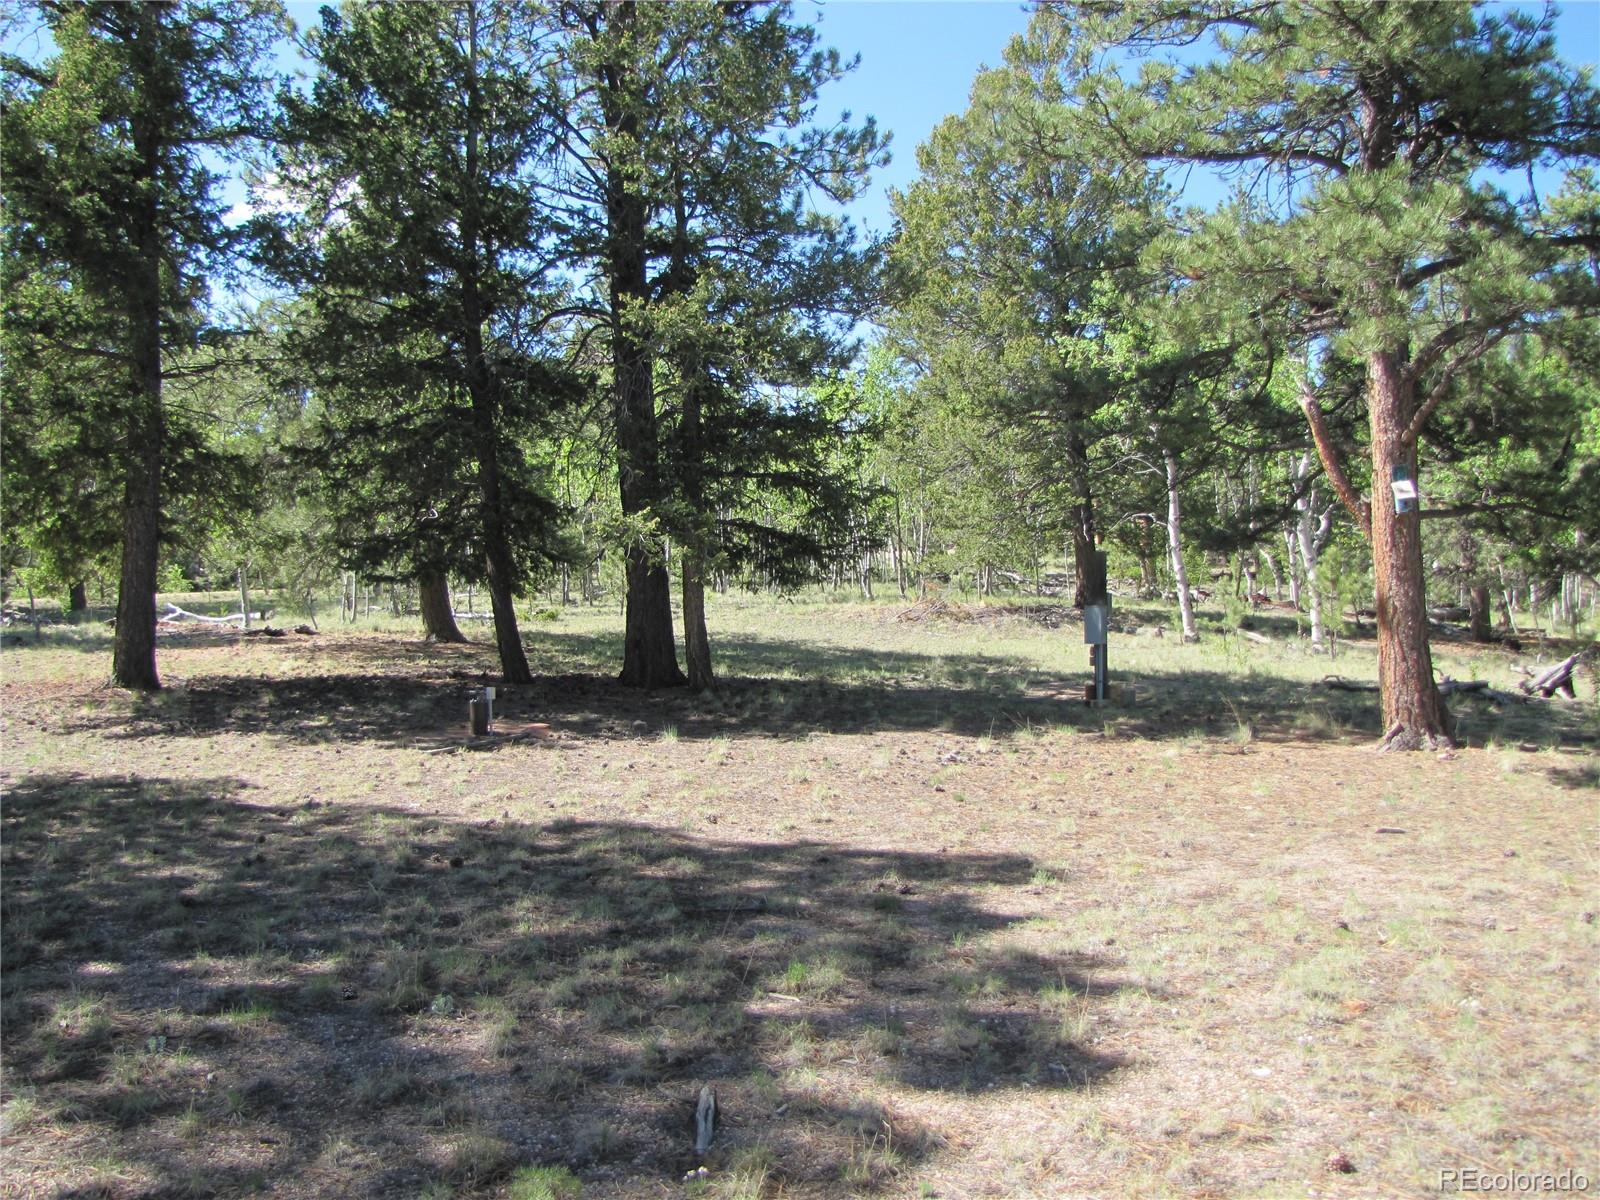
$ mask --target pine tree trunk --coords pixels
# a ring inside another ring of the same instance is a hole
[[[613,384],[612,399],[621,507],[625,519],[650,514],[666,493],[661,473],[651,350],[630,324],[649,301],[647,213],[636,182],[618,168],[606,177],[607,263]],[[658,545],[650,546],[634,535],[625,552],[626,589],[624,658],[620,681],[626,686],[645,688],[681,686],[688,681],[678,666],[673,634],[669,577]],[[637,139],[643,98],[629,93],[638,87],[626,62],[602,65],[599,98],[608,131],[624,142]],[[635,20],[632,6],[612,2],[606,7],[607,21],[625,32]]]
[[[156,593],[159,553],[161,480],[165,437],[163,399],[161,296],[163,252],[158,195],[161,172],[161,133],[151,115],[140,108],[133,133],[141,183],[135,249],[129,260],[127,285],[133,394],[130,401],[125,440],[122,546],[113,657],[113,681],[120,686],[138,690],[159,690],[156,662]]]
[[[1468,602],[1470,635],[1474,641],[1486,643],[1492,640],[1489,588],[1484,585],[1474,585],[1469,592]]]
[[[483,509],[483,533],[487,588],[489,592],[498,653],[505,683],[532,683],[533,678],[521,640],[514,605],[516,570],[507,535],[493,416],[488,399],[474,396],[473,407],[477,427],[480,491]],[[480,384],[487,390],[490,382],[481,379]]]
[[[688,686],[695,692],[710,691],[715,685],[711,651],[705,616],[705,579],[703,550],[694,532],[684,538],[681,549],[682,614]],[[680,426],[680,486],[693,513],[699,515],[705,507],[702,479],[703,466],[701,364],[692,351],[685,351],[678,356],[678,371],[683,387]]]
[[[88,604],[86,583],[82,580],[71,583],[69,590],[68,621],[76,625],[86,619],[88,614]]]
[[[1373,487],[1371,529],[1377,615],[1379,676],[1385,749],[1415,749],[1449,744],[1448,715],[1434,682],[1428,633],[1420,521],[1417,509],[1398,515],[1388,488],[1395,466],[1405,465],[1415,479],[1415,447],[1406,443],[1403,435],[1415,409],[1414,393],[1395,351],[1380,351],[1367,356],[1367,376]]]
[[[443,572],[429,572],[418,576],[419,604],[426,636],[432,640],[448,643],[465,643],[469,641],[455,621],[447,577]]]
[[[1167,449],[1164,453],[1168,498],[1167,530],[1168,550],[1175,579],[1181,619],[1183,642],[1198,642],[1193,602],[1189,586],[1182,550],[1181,527],[1181,508],[1178,461],[1175,452]]]
[[[471,402],[483,522],[483,548],[497,647],[505,683],[531,683],[533,679],[521,641],[514,606],[515,591],[520,579],[510,545],[499,459],[499,428],[500,383],[488,362],[481,335],[487,318],[475,271],[479,253],[479,219],[477,191],[470,189],[463,198],[461,238],[469,265],[461,287],[463,349],[467,358],[467,387]],[[466,9],[469,44],[465,151],[467,179],[478,179],[478,150],[481,107],[476,73],[478,12],[475,5]]]
[[[698,554],[685,545],[681,554],[683,623],[688,686],[695,692],[707,691],[715,687],[710,644],[705,620],[704,585],[703,565]]]
[[[1074,605],[1080,609],[1106,595],[1107,585],[1101,560],[1097,554],[1093,500],[1088,474],[1087,446],[1075,437],[1069,445],[1068,460],[1077,500],[1073,508],[1071,537],[1076,583]]]
[[[626,561],[627,591],[626,597],[624,663],[619,682],[626,686],[645,688],[682,686],[688,681],[678,666],[672,628],[670,578],[664,565],[652,559],[642,547],[630,547]]]

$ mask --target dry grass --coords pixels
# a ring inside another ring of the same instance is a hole
[[[547,721],[557,736],[477,754],[424,754],[465,723],[465,687],[493,671],[489,647],[428,647],[397,628],[268,641],[199,632],[163,640],[167,693],[141,700],[102,687],[104,636],[62,629],[5,656],[3,1195],[509,1196],[602,1197],[1428,1195],[1445,1167],[1600,1174],[1595,1077],[1597,881],[1593,702],[1503,713],[1458,697],[1471,748],[1449,757],[1374,755],[1370,704],[1311,686],[1330,667],[1291,645],[1120,637],[1112,663],[1140,679],[1140,705],[1094,712],[1060,699],[1082,680],[1083,648],[1071,623],[991,610],[959,624],[895,622],[898,607],[728,601],[712,608],[726,684],[714,697],[633,695],[614,688],[615,614],[572,613],[528,636],[540,684],[505,699],[507,719]],[[724,1118],[703,1177],[690,1149],[692,1102],[704,1082],[716,1086]],[[1514,664],[1502,651],[1440,650],[1443,670],[1507,685]],[[1370,675],[1370,649],[1355,643],[1334,669]]]

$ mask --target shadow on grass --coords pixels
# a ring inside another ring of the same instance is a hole
[[[717,1086],[724,1114],[713,1166],[761,1151],[778,1178],[825,1187],[881,1185],[937,1151],[943,1131],[916,1125],[872,1097],[882,1081],[957,1094],[1008,1086],[1083,1088],[1121,1064],[1080,1044],[1095,1003],[1126,985],[1099,954],[1038,954],[986,939],[1021,920],[1004,912],[1007,890],[1028,886],[1035,866],[1026,856],[867,852],[816,843],[718,843],[624,823],[463,823],[374,808],[265,808],[238,781],[32,776],[11,789],[4,808],[6,1092],[54,1156],[69,1142],[87,1163],[108,1158],[156,1192],[293,1184],[314,1194],[391,1195],[441,1179],[470,1190],[527,1163],[565,1163],[583,1173],[675,1182],[692,1163],[688,1122],[701,1083]],[[69,1157],[43,1161],[61,1196],[95,1183]]]
[[[533,686],[502,687],[496,713],[512,722],[545,721],[557,732],[580,738],[623,739],[655,736],[669,727],[685,738],[744,737],[802,738],[813,732],[943,731],[965,736],[1005,738],[1022,731],[1116,727],[1119,734],[1144,738],[1237,737],[1266,741],[1369,741],[1380,733],[1377,696],[1332,692],[1305,681],[1265,673],[1210,670],[1141,671],[1136,677],[1141,699],[1134,706],[1088,709],[1080,702],[1082,678],[1046,678],[1024,657],[967,653],[928,654],[835,647],[780,637],[729,636],[719,643],[720,682],[716,692],[698,696],[679,690],[648,693],[626,688],[593,667],[613,661],[619,649],[613,636],[548,632],[530,641],[530,657],[540,674]],[[225,733],[268,733],[302,743],[372,742],[392,746],[436,745],[465,732],[468,688],[499,680],[490,647],[446,646],[389,638],[303,640],[294,669],[344,668],[336,673],[197,677],[156,695],[73,715],[67,728],[105,732],[114,737],[202,737]],[[1500,709],[1472,692],[1453,698],[1451,710],[1472,742],[1492,736],[1554,746],[1582,741],[1587,706]]]
[[[1600,763],[1588,763],[1570,767],[1549,768],[1544,772],[1547,778],[1560,786],[1574,790],[1587,790],[1600,792]]]

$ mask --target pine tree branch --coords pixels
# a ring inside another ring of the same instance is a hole
[[[1448,393],[1457,374],[1465,367],[1480,358],[1499,341],[1525,326],[1519,319],[1492,331],[1478,330],[1477,339],[1447,364],[1423,401],[1402,435],[1402,443],[1409,446],[1416,442],[1431,415]],[[1418,360],[1412,369],[1434,362],[1448,345],[1457,344],[1472,334],[1472,325],[1463,325],[1440,336]],[[1459,329],[1460,335],[1441,345],[1441,341]]]
[[[1329,431],[1320,405],[1309,386],[1301,388],[1299,402],[1306,416],[1318,454],[1330,483],[1341,501],[1352,515],[1366,538],[1370,541],[1372,536],[1370,510],[1355,491],[1344,470],[1340,456]]]

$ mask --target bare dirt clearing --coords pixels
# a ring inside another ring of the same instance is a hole
[[[567,1170],[594,1196],[1329,1196],[1433,1194],[1442,1168],[1600,1174],[1595,1076],[1597,852],[1593,697],[1532,712],[1454,699],[1474,747],[1447,757],[1374,755],[1368,703],[1315,688],[1326,659],[1214,637],[1198,648],[1127,636],[1112,651],[1146,693],[1137,707],[1092,711],[1061,701],[1083,677],[1077,632],[1022,613],[956,625],[897,623],[895,608],[727,603],[712,611],[727,684],[713,697],[629,694],[611,684],[616,619],[571,615],[528,636],[539,683],[505,698],[508,720],[548,722],[553,736],[480,753],[424,754],[465,724],[466,686],[493,678],[492,648],[436,646],[382,631],[254,640],[206,631],[163,638],[167,692],[144,700],[101,688],[103,646],[90,634],[27,646],[5,657],[5,1195],[558,1196]],[[723,1116],[704,1176],[690,1181],[693,1102],[704,1083],[716,1086]],[[1443,669],[1511,686],[1504,652],[1441,647]],[[1334,669],[1371,674],[1371,654],[1355,645]]]

